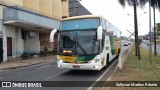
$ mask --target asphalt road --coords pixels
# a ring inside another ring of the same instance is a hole
[[[113,60],[115,61],[110,62],[112,63],[106,68],[108,69],[103,69],[99,71],[79,70],[61,69],[58,68],[56,62],[42,64],[40,65],[35,65],[33,66],[16,69],[0,72],[0,81],[104,81],[109,80],[110,77],[113,73],[117,65],[118,61],[118,59]],[[38,90],[90,90],[94,88],[88,87],[53,87],[51,88],[0,88],[0,90],[23,90],[29,90],[33,89]],[[127,49],[131,47],[129,46],[123,46],[122,49],[122,53]]]
[[[149,45],[148,47],[146,43],[141,43],[141,47],[147,50],[149,50]],[[160,53],[160,46],[155,47],[157,48],[157,53]],[[152,45],[152,50],[154,53],[154,45]]]

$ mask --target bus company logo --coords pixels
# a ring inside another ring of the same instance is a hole
[[[2,87],[11,87],[11,82],[2,82]]]

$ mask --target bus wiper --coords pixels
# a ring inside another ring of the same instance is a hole
[[[85,50],[83,48],[79,43],[78,41],[77,43],[82,51],[83,51],[84,54],[87,54]]]

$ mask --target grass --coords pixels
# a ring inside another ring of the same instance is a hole
[[[159,53],[157,56],[152,56],[152,64],[150,64],[149,59],[149,52],[146,50],[142,48],[141,49],[141,60],[137,60],[139,59],[135,56],[134,50],[136,49],[133,48],[130,54],[126,60],[123,66],[123,69],[121,70],[117,69],[117,70],[113,76],[111,80],[112,81],[160,81],[160,57]],[[158,87],[155,88],[151,87],[135,87],[119,88],[115,87],[117,88],[110,88],[110,90],[118,90],[116,89],[129,90],[127,89],[132,90],[160,90],[160,88]]]
[[[124,65],[124,68],[128,68],[128,69],[136,71],[141,73],[140,77],[138,78],[137,79],[137,80],[148,81],[158,81],[156,80],[160,81],[160,55],[154,56],[152,56],[152,64],[150,64],[149,59],[149,52],[146,50],[142,48],[141,49],[141,60],[138,60],[137,56],[136,58],[134,54],[134,48],[131,53],[127,59]]]

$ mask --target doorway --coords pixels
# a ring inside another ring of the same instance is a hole
[[[12,56],[12,37],[7,37],[7,56]]]

